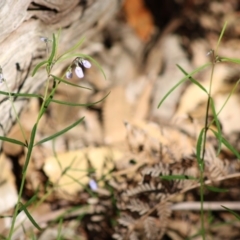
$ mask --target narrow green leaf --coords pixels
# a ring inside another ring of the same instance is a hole
[[[74,84],[69,81],[67,81],[63,79],[53,75],[49,75],[51,76],[55,79],[68,85],[70,85],[76,87],[85,89],[89,90],[93,90],[92,89],[85,87],[79,86],[81,85]]]
[[[63,240],[62,235],[62,230],[63,218],[60,218],[59,222],[58,223],[58,231],[57,229],[58,234],[56,240]]]
[[[12,218],[12,215],[0,215],[0,219],[3,218]],[[1,234],[0,236],[1,237]],[[1,239],[2,238],[0,238],[0,239]],[[4,239],[4,238],[3,237],[3,239]]]
[[[54,99],[53,99],[50,101],[58,104],[67,105],[75,107],[75,106],[80,107],[78,106],[83,106],[87,107],[92,106],[103,101],[103,99],[104,101],[106,97],[107,98],[110,93],[110,91],[105,97],[98,101],[93,103],[80,104],[76,103],[67,102]]]
[[[231,220],[224,222],[222,222],[214,224],[211,225],[211,228],[215,228],[215,229],[220,227],[228,225],[232,225],[236,223],[237,221],[238,223],[238,220],[234,220],[230,221]]]
[[[34,98],[44,99],[43,98],[43,96],[41,95],[35,94],[21,93],[9,93],[12,95],[18,97]]]
[[[193,83],[196,85],[202,90],[206,93],[208,94],[207,90],[196,80],[191,76],[189,76],[188,79]],[[177,64],[177,66],[187,77],[189,75],[182,67]]]
[[[210,223],[212,227],[212,224],[215,218],[214,217],[212,213],[210,211],[208,214],[208,218],[207,218],[209,225]]]
[[[47,64],[48,62],[49,61],[45,60],[36,65],[33,71],[32,76],[33,77],[35,75],[39,68]]]
[[[93,191],[89,190],[89,189],[86,184],[81,183],[81,181],[80,181],[72,176],[72,175],[67,174],[65,175],[69,177],[68,178],[72,179],[72,180],[84,188],[88,193],[91,197],[96,197],[96,195]]]
[[[34,98],[44,98],[40,95],[35,94],[21,93],[16,93],[10,92],[0,91],[1,96],[2,95],[9,96],[9,95],[13,97],[19,97]]]
[[[240,59],[236,58],[229,58],[225,57],[221,57],[218,59],[222,62],[229,62],[233,63],[240,64]]]
[[[2,136],[0,136],[0,140],[9,142],[15,144],[22,146],[27,147],[25,143],[22,142],[15,139],[10,138]]]
[[[201,71],[205,68],[211,65],[211,63],[208,63],[196,69],[190,73],[180,80],[177,84],[172,87],[162,99],[158,105],[158,109],[159,108],[168,96],[180,85],[186,81],[195,74]]]
[[[227,22],[225,22],[219,37],[217,44],[216,50],[215,51],[217,56],[218,52],[218,49],[221,41],[224,33],[227,26]]]
[[[219,188],[211,186],[206,185],[205,187],[209,190],[213,192],[218,192],[219,193],[223,192],[227,192],[230,190],[227,189]]]
[[[56,52],[55,56],[57,54],[58,46],[59,46],[60,38],[62,30],[61,28],[60,28],[57,33],[56,36]]]
[[[236,149],[222,136],[221,138],[222,142],[231,152],[235,154],[238,159],[240,159],[240,155]],[[219,132],[217,132],[214,130],[210,128],[209,128],[214,134],[218,140],[219,138],[220,140],[220,137],[218,133]]]
[[[53,139],[63,134],[71,129],[76,126],[83,121],[84,117],[82,117],[82,118],[78,120],[71,125],[64,129],[48,137],[43,139],[35,144],[35,146],[43,143]]]
[[[189,237],[188,237],[183,240],[194,240],[197,239],[195,238],[204,239],[203,236],[203,230],[199,229],[201,230],[199,230],[194,234]],[[198,237],[202,236],[201,237],[201,238]]]
[[[26,208],[32,204],[37,198],[36,192],[35,195],[32,197],[24,204],[25,208]],[[19,209],[20,211],[24,209],[21,208],[22,204]]]
[[[10,93],[10,96],[15,96],[13,94],[15,93],[4,92],[6,91],[0,91],[1,96],[2,95],[9,96]]]
[[[70,208],[65,210],[64,212],[54,219],[52,219],[53,224],[54,223],[58,223],[59,220],[70,213],[76,212],[77,211],[84,214],[83,216],[84,216],[89,212],[90,206],[88,205],[76,205],[78,206],[70,207]],[[80,214],[77,219],[79,219],[79,216],[83,215],[81,214]]]
[[[56,39],[55,34],[53,34],[52,49],[49,59],[48,58],[48,63],[51,65],[54,59],[56,52]]]
[[[24,211],[28,218],[31,222],[37,229],[41,231],[42,230],[38,224],[36,222],[28,211],[26,207],[22,204],[21,205],[21,209]]]
[[[32,229],[31,230],[31,234],[30,239],[33,240],[37,240],[37,237],[35,233],[34,233]]]
[[[166,180],[196,180],[198,179],[191,176],[185,175],[163,175],[165,176],[160,176],[161,179]]]
[[[220,206],[223,207],[225,209],[233,215],[240,221],[240,215],[234,211],[222,205]]]
[[[236,90],[238,85],[239,85],[240,81],[239,79],[235,84],[231,91],[230,92],[224,103],[218,112],[217,115],[218,116],[224,108],[227,103],[232,95]]]
[[[220,122],[219,122],[215,108],[214,102],[211,96],[210,99],[210,104],[212,111],[214,119],[214,121],[216,124],[218,132],[218,134],[220,138],[218,138],[219,143],[218,146],[217,154],[218,156],[221,150],[222,138],[222,136]]]
[[[61,56],[58,58],[58,61],[62,59],[62,58],[66,56],[70,53],[78,49],[83,43],[85,39],[83,36],[75,45],[68,50]]]
[[[76,160],[77,157],[74,157],[68,166],[62,170],[61,175],[62,177],[64,175],[69,171]]]
[[[29,143],[28,148],[26,159],[23,167],[23,173],[24,175],[26,171],[30,160],[32,151],[33,149],[35,137],[37,128],[37,124],[36,123],[33,127],[32,132],[31,130],[31,135]]]
[[[205,131],[204,127],[200,132],[200,133],[197,140],[196,150],[196,154],[197,160],[199,165],[201,166],[203,160],[201,158],[202,151],[202,147],[203,135]]]
[[[157,108],[161,108],[160,107],[165,100],[167,97],[168,99],[169,94],[170,96],[171,94],[174,90],[188,79],[186,76],[185,78],[181,79],[178,83],[167,92],[167,94],[165,94],[165,95],[159,103],[157,107]]]

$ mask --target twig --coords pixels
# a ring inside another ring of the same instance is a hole
[[[219,202],[207,202],[205,201],[203,206],[204,210],[205,211],[209,210],[214,211],[220,211],[218,210],[227,211],[221,206],[224,206],[232,210],[240,210],[240,202]],[[187,210],[192,211],[190,210],[199,211],[200,209],[201,203],[199,202],[180,202],[182,203],[177,203],[173,205],[172,206],[171,208],[173,211],[184,210],[182,211]]]

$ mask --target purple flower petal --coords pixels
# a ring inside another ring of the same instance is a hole
[[[73,71],[67,71],[66,73],[66,77],[67,79],[71,79],[73,75],[72,72]]]
[[[94,191],[96,191],[98,188],[96,181],[92,179],[90,179],[89,184],[90,188]]]
[[[83,71],[81,67],[78,66],[75,68],[75,72],[76,74],[79,78],[83,78],[84,76],[84,75]]]
[[[81,62],[85,68],[90,68],[91,67],[91,63],[87,60],[84,60],[84,58]]]
[[[4,77],[2,73],[0,73],[0,82],[1,84],[4,80]]]
[[[43,42],[47,42],[48,40],[48,38],[44,37],[40,37],[40,40]]]

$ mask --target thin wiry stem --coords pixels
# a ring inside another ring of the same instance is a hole
[[[205,236],[204,219],[204,205],[203,207],[204,201],[204,168],[205,170],[204,161],[206,151],[207,133],[209,129],[209,122],[208,124],[210,106],[211,96],[213,79],[213,75],[215,67],[215,55],[213,49],[211,52],[212,65],[210,81],[209,88],[207,103],[206,110],[204,127],[202,151],[201,157],[200,168],[200,191],[201,211],[201,233],[203,240],[205,240]]]

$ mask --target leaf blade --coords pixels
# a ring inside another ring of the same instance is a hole
[[[189,77],[190,77],[196,73],[200,72],[201,71],[205,68],[211,65],[210,61],[209,63],[207,63],[200,67],[196,69],[183,78],[176,84],[167,92],[159,103],[157,107],[158,108],[162,105],[165,100],[178,86],[189,79]]]
[[[223,137],[220,139],[222,139],[222,143],[233,153],[235,154],[238,159],[240,159],[240,155],[236,149]],[[217,138],[219,138],[218,133],[219,132],[217,132],[211,128],[209,128],[214,134],[216,137]]]
[[[41,62],[36,65],[32,73],[32,77],[34,77],[39,68],[43,66],[48,63],[48,60],[45,60]]]
[[[208,94],[207,90],[195,79],[191,76],[187,78],[192,82],[192,83],[196,85],[206,93]],[[189,75],[181,66],[177,64],[177,66],[187,77]]]
[[[20,208],[24,211],[26,215],[31,222],[37,229],[41,231],[42,229],[41,228],[36,222],[29,212],[25,206],[26,205],[21,204]]]
[[[185,175],[164,175],[159,177],[164,180],[170,180],[168,181],[175,180],[197,180],[197,178],[191,176]]]
[[[80,123],[84,120],[84,117],[81,118],[69,126],[58,132],[48,137],[41,140],[34,145],[35,146],[36,146],[43,143],[53,139],[61,135],[70,130],[74,127]]]
[[[222,205],[220,206],[223,207],[225,209],[233,215],[240,221],[240,215],[238,214],[234,211],[233,210],[226,207]]]
[[[58,104],[67,105],[71,106],[76,107],[82,106],[87,107],[95,105],[101,102],[107,98],[110,93],[110,92],[105,96],[103,96],[105,97],[96,102],[83,104],[74,103],[62,101],[54,99],[53,99],[50,101]]]
[[[74,84],[69,81],[67,81],[54,75],[50,74],[50,76],[51,76],[55,79],[68,85],[69,85],[80,88],[89,90],[93,90],[92,89],[85,87],[79,86],[81,85]]]
[[[0,140],[8,142],[19,145],[25,147],[27,147],[25,143],[22,142],[15,139],[10,138],[2,136],[0,136]]]
[[[218,147],[217,154],[218,156],[221,150],[222,138],[222,136],[220,122],[219,122],[215,108],[215,107],[212,97],[210,97],[210,104],[212,111],[214,119],[214,121],[216,124],[219,138],[218,139],[219,142]]]

